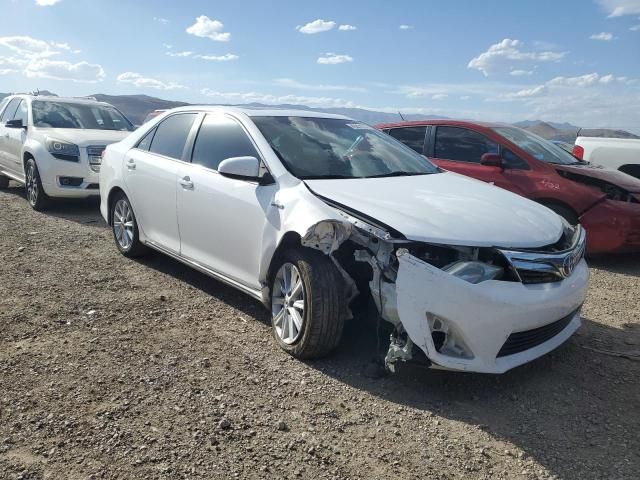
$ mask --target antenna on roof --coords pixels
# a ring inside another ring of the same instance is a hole
[[[576,138],[580,136],[580,133],[582,129],[582,127],[580,127],[577,132],[576,134]]]
[[[405,119],[399,110],[398,113],[400,117],[402,120],[403,121],[405,121]]]

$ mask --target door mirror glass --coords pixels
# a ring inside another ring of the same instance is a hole
[[[480,163],[485,166],[498,167],[503,168],[503,163],[502,158],[497,154],[490,153],[486,153],[481,156]]]
[[[260,162],[256,157],[250,156],[245,156],[241,157],[234,157],[223,160],[218,167],[218,172],[223,175],[228,177],[249,180],[259,180],[261,176],[260,171]]]
[[[5,123],[5,127],[10,128],[20,129],[25,127],[23,123],[22,119],[12,119],[14,120],[10,120]]]

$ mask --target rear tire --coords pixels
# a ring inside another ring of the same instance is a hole
[[[5,176],[1,175],[0,176],[0,189],[4,189],[8,188],[9,184],[9,178]]]
[[[339,344],[343,331],[346,308],[346,299],[343,279],[331,260],[319,252],[298,248],[283,253],[271,282],[272,326],[272,333],[280,347],[293,356],[300,359],[310,359],[326,356]]]
[[[110,221],[112,227],[112,231],[116,245],[121,254],[129,258],[134,258],[142,256],[148,252],[147,247],[142,244],[139,239],[139,232],[136,218],[131,205],[127,197],[124,193],[120,192],[113,199],[110,211],[111,216]]]
[[[30,158],[27,162],[25,168],[25,189],[27,200],[32,208],[36,211],[45,211],[50,205],[50,199],[44,191],[40,177],[37,165],[34,159]]]

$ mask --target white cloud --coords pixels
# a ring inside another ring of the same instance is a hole
[[[221,103],[243,104],[246,103],[259,103],[275,105],[282,104],[291,104],[304,105],[312,107],[335,107],[352,108],[357,106],[353,102],[333,97],[321,97],[290,95],[285,95],[281,96],[256,92],[219,92],[205,87],[200,93]]]
[[[522,51],[523,43],[517,40],[507,38],[498,43],[491,45],[487,51],[472,59],[468,64],[468,68],[481,71],[486,76],[498,72],[514,68],[514,64],[533,64],[543,62],[559,62],[566,54],[566,52],[542,51]]]
[[[11,69],[1,69],[0,67],[0,75],[4,75],[16,73],[19,73],[19,70]]]
[[[471,99],[471,96],[465,95],[463,96],[459,96],[460,100],[466,101]]]
[[[629,28],[630,31],[640,31],[640,24],[636,25],[635,25]]]
[[[188,87],[172,82],[167,83],[156,79],[145,77],[138,73],[132,72],[126,72],[121,74],[117,77],[117,81],[121,83],[128,83],[140,88],[151,88],[159,90],[164,90],[185,89]]]
[[[27,36],[11,36],[7,37],[0,37],[0,45],[4,46],[21,55],[27,58],[37,58],[48,57],[60,53],[54,50],[54,45],[44,41]]]
[[[337,28],[341,31],[352,31],[357,30],[357,27],[352,25],[346,24],[342,24],[344,25],[341,25]]]
[[[599,2],[603,8],[607,11],[610,17],[617,17],[629,15],[633,15],[640,14],[640,0],[599,0]]]
[[[328,91],[339,91],[362,92],[366,92],[367,90],[361,87],[354,87],[342,85],[309,84],[300,82],[290,78],[279,78],[274,80],[275,85],[283,87],[303,90]]]
[[[566,77],[562,76],[556,77],[549,81],[546,85],[553,86],[576,87],[581,88],[588,87],[600,84],[610,84],[616,82],[630,85],[634,83],[634,80],[631,80],[626,77],[622,76],[617,77],[612,74],[608,74],[602,76],[596,72],[574,77]]]
[[[165,25],[169,24],[170,22],[171,21],[167,19],[162,17],[153,17],[153,20]]]
[[[41,6],[51,6],[55,5],[61,1],[62,0],[35,0],[36,5]]]
[[[193,52],[189,51],[177,52],[172,52],[168,51],[170,52],[166,52],[166,55],[172,57],[189,57],[193,55]]]
[[[443,100],[448,98],[448,94],[440,93],[439,94],[435,94],[431,96],[432,100]]]
[[[610,41],[614,38],[612,33],[606,32],[601,32],[596,34],[592,34],[589,38],[593,40],[606,41]]]
[[[300,32],[306,34],[314,34],[324,32],[331,30],[336,26],[336,22],[332,21],[326,21],[322,19],[317,19],[302,26],[299,25],[295,28]]]
[[[323,56],[320,56],[317,60],[318,64],[332,65],[337,64],[353,62],[353,58],[351,56],[342,54],[342,55],[331,53],[327,53]]]
[[[223,23],[217,20],[211,19],[208,16],[202,15],[197,17],[195,23],[186,29],[186,32],[192,35],[203,38],[208,38],[215,41],[225,42],[230,40],[231,34],[228,32],[221,32],[224,28]]]
[[[401,30],[406,30],[413,29],[413,26],[405,24],[403,24],[399,26],[400,31]]]
[[[529,70],[523,70],[515,69],[517,70],[512,70],[510,73],[511,76],[528,76],[532,74],[533,72]]]
[[[516,92],[512,93],[506,95],[507,98],[528,98],[532,97],[539,96],[546,92],[546,88],[543,84],[532,88],[520,90]]]
[[[212,55],[203,55],[199,54],[194,56],[194,58],[201,59],[209,61],[231,61],[236,60],[240,57],[237,55],[229,53],[222,55],[218,56]]]
[[[84,61],[76,63],[65,61],[42,58],[30,61],[24,71],[26,76],[32,78],[40,78],[70,81],[80,83],[96,83],[102,81],[106,75],[101,65],[97,64],[91,64]]]

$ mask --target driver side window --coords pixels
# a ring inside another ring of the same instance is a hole
[[[481,157],[485,154],[499,154],[499,145],[485,136],[477,132],[464,128],[458,127],[438,126],[436,133],[434,157],[439,159],[465,162],[470,163],[480,163]]]

